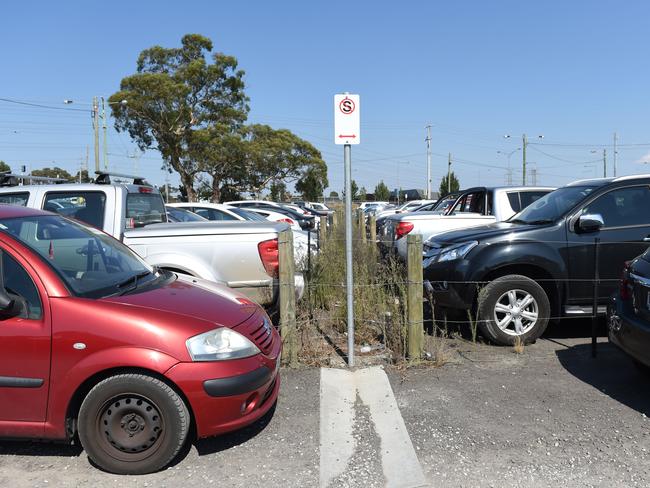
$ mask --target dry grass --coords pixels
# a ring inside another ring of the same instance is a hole
[[[513,342],[513,352],[516,354],[523,354],[525,350],[525,346],[523,341],[522,341],[521,337],[517,336]]]
[[[406,347],[406,300],[405,269],[401,263],[381,260],[375,243],[361,240],[359,226],[353,226],[353,259],[355,339],[357,344],[381,345],[392,354],[393,362],[404,360]],[[313,257],[309,279],[309,292],[298,305],[298,319],[306,328],[320,331],[331,341],[345,349],[347,325],[344,223],[344,214],[338,213],[336,226],[332,228],[318,255]],[[314,346],[304,342],[311,334],[303,332],[303,352],[301,356],[305,357]]]

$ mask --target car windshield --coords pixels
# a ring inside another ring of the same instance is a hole
[[[587,198],[593,191],[596,188],[592,186],[568,186],[549,193],[539,199],[511,218],[508,222],[530,224],[537,224],[552,223],[564,215],[580,202]]]
[[[180,208],[173,207],[167,206],[166,209],[171,221],[176,222],[204,222],[208,220],[190,211]]]
[[[61,278],[73,294],[86,298],[99,298],[127,292],[158,278],[153,269],[125,245],[97,229],[77,223],[59,216],[32,216],[28,217],[0,219],[0,232],[6,232],[40,255],[46,263],[50,265]]]
[[[267,219],[260,215],[254,212],[249,211],[238,208],[233,208],[228,210],[232,211],[231,212],[249,221],[262,221],[266,223]]]

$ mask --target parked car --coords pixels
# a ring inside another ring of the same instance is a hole
[[[306,215],[301,214],[293,210],[286,208],[279,204],[273,202],[248,200],[244,201],[226,202],[227,205],[233,206],[244,209],[253,208],[281,213],[297,222],[303,230],[308,230],[316,227],[316,222],[314,216]]]
[[[277,278],[278,234],[287,225],[268,222],[198,222],[168,223],[163,199],[158,190],[147,184],[43,184],[0,188],[0,203],[11,202],[60,213],[91,225],[121,240],[153,266],[216,282],[241,291],[271,311],[277,308],[279,295]],[[302,275],[296,275],[296,287],[299,294],[305,289]]]
[[[383,210],[376,213],[376,217],[377,219],[391,215],[400,213],[409,212],[428,204],[435,204],[437,200],[411,200],[413,201],[408,201],[399,206],[387,207]]]
[[[387,248],[388,252],[396,253],[401,259],[405,260],[407,255],[406,234],[421,234],[424,241],[440,233],[452,230],[469,228],[506,220],[536,200],[554,189],[546,187],[476,187],[463,191],[446,212],[435,211],[431,212],[403,213],[389,217],[384,228],[384,238],[382,242]]]
[[[169,205],[165,205],[167,216],[168,222],[204,222],[208,220],[188,210],[183,209],[174,207]]]
[[[267,210],[262,210],[252,207],[248,207],[245,209],[221,204],[206,202],[184,202],[170,204],[167,206],[181,210],[193,212],[200,216],[205,216],[208,220],[227,221],[241,221],[266,222],[270,221],[280,223],[285,223],[291,226],[293,233],[295,262],[299,269],[304,269],[308,248],[310,241],[307,235],[307,231],[303,231],[300,227],[297,222],[283,214]],[[311,240],[311,247],[312,253],[317,252],[318,244],[316,237],[312,235]]]
[[[436,306],[473,311],[480,329],[485,336],[497,344],[510,344],[518,337],[527,343],[542,335],[551,317],[592,315],[595,250],[595,237],[600,239],[598,267],[601,281],[598,300],[599,313],[604,313],[609,296],[615,291],[617,279],[625,262],[644,252],[650,243],[650,176],[628,176],[624,177],[577,181],[544,196],[507,221],[477,228],[461,230],[438,235],[426,242],[424,248],[424,267],[425,287],[431,294]]]
[[[434,212],[444,214],[456,201],[460,193],[455,193],[446,196],[434,202],[423,204],[410,210],[410,212]],[[386,229],[386,225],[389,221],[388,219],[393,215],[392,213],[385,216],[378,217],[376,221],[376,233],[380,251],[385,255],[390,251],[392,247],[391,243],[393,238]]]
[[[608,325],[610,341],[630,356],[646,373],[650,371],[650,249],[630,262],[625,263],[619,288],[610,301],[608,308]]]
[[[276,402],[280,383],[278,369],[282,341],[263,309],[243,295],[216,284],[152,267],[119,241],[96,229],[49,212],[0,204],[0,317],[2,340],[0,344],[0,437],[40,439],[70,442],[78,436],[91,461],[103,470],[120,474],[142,474],[157,471],[167,466],[193,437],[203,438],[242,428],[260,419]]]

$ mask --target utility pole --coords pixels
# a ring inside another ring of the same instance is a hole
[[[105,100],[103,96],[101,97],[102,111],[103,133],[103,141],[104,163],[104,167],[107,172],[108,170],[108,164],[107,141],[107,123],[105,105]]]
[[[617,148],[617,134],[618,133],[614,132],[614,136],[613,157],[613,176],[616,177],[617,175],[617,153],[618,155]]]
[[[603,151],[603,177],[607,178],[607,157],[606,148],[604,148]]]
[[[94,132],[94,147],[95,167],[95,171],[98,172],[100,171],[99,141],[99,113],[98,100],[96,96],[93,99],[93,107],[92,116]]]
[[[448,176],[447,186],[448,194],[451,193],[451,170],[452,158],[451,153],[448,153],[448,172],[447,176]]]
[[[426,141],[427,145],[427,199],[431,199],[432,188],[431,175],[431,125],[426,125],[427,133]]]
[[[527,143],[528,145],[526,134],[522,134],[522,159],[523,181],[523,186],[526,186],[526,159]]]

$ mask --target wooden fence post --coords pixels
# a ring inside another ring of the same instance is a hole
[[[320,216],[319,236],[318,249],[322,249],[327,239],[328,229],[327,222],[328,224],[328,217],[326,216]]]
[[[295,267],[293,243],[293,235],[290,228],[279,233],[278,240],[279,262],[279,295],[280,317],[280,332],[283,344],[282,360],[283,364],[293,367],[297,366],[298,358],[296,311],[295,280]]]
[[[407,307],[408,329],[408,344],[407,351],[410,359],[420,359],[423,354],[424,338],[423,315],[423,281],[422,236],[419,234],[409,234],[407,237],[407,264],[408,274]]]
[[[338,215],[338,211],[335,211],[331,216],[331,227],[332,233],[334,230],[337,226]]]
[[[370,240],[372,243],[376,243],[377,238],[376,231],[376,216],[372,214],[369,218],[370,236]]]
[[[360,209],[359,208],[358,215],[358,223],[361,241],[364,242],[366,241],[366,232],[365,225],[364,212]]]

